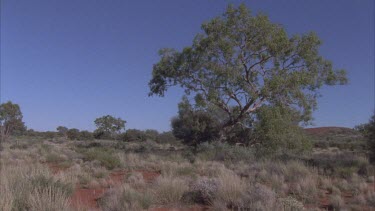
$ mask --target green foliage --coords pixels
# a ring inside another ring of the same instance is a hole
[[[254,134],[250,143],[258,148],[258,153],[261,155],[268,155],[273,154],[277,152],[301,152],[307,150],[311,148],[311,143],[304,131],[299,127],[298,122],[298,114],[292,110],[286,107],[276,106],[278,107],[267,106],[263,106],[259,110],[257,114],[257,121],[254,127]]]
[[[222,16],[214,18],[202,25],[203,33],[199,34],[194,38],[192,46],[186,47],[180,52],[173,49],[163,49],[159,50],[160,61],[153,66],[152,78],[149,83],[150,95],[156,95],[163,96],[170,86],[181,86],[187,94],[194,93],[197,104],[203,107],[215,106],[226,114],[223,129],[233,126],[241,122],[255,112],[263,105],[270,105],[281,104],[294,107],[306,122],[310,119],[312,110],[316,107],[316,100],[319,88],[325,85],[345,84],[347,81],[344,70],[334,70],[331,63],[319,54],[319,47],[321,42],[315,33],[289,36],[280,24],[272,23],[264,14],[253,16],[243,3],[238,9],[230,5]],[[195,121],[200,122],[200,118],[195,116]]]
[[[109,140],[113,139],[113,135],[110,134],[110,133],[102,131],[97,130],[96,129],[93,133],[94,138],[96,139]]]
[[[255,155],[254,150],[248,147],[238,146],[234,145],[230,145],[227,143],[216,142],[208,143],[206,142],[199,145],[198,146],[196,151],[197,151],[196,157],[197,157],[204,160],[217,161],[229,161],[235,163],[242,161],[249,162],[254,161],[255,157]]]
[[[112,116],[108,115],[107,115],[96,119],[94,122],[97,128],[96,131],[98,133],[110,134],[112,137],[112,138],[116,139],[116,137],[121,131],[121,130],[125,129],[125,125],[126,121],[121,119],[122,118],[116,118]]]
[[[79,134],[79,140],[93,140],[94,138],[93,133],[92,133],[88,131],[84,130],[85,131],[80,131]]]
[[[168,132],[164,132],[159,134],[156,139],[155,141],[158,143],[167,143],[174,144],[179,143],[179,142],[173,134],[174,133],[170,131]]]
[[[73,140],[79,140],[80,135],[80,131],[78,129],[74,128],[71,128],[73,129],[69,129],[67,132],[67,135],[68,139]]]
[[[194,109],[190,104],[185,96],[182,101],[179,105],[179,113],[177,117],[173,118],[171,123],[173,130],[173,134],[175,137],[183,140],[185,144],[196,146],[200,143],[214,140],[218,138],[219,136],[220,125],[210,114],[202,110]]]
[[[68,128],[63,126],[58,126],[56,129],[61,136],[67,139],[68,138],[67,134],[68,132]]]
[[[150,129],[148,129],[144,131],[144,133],[146,137],[147,141],[148,140],[156,141],[159,135],[159,132],[156,130]]]
[[[307,160],[308,164],[318,169],[326,175],[333,176],[349,177],[354,173],[358,173],[359,175],[368,176],[371,174],[372,168],[367,160],[362,157],[350,153],[326,154],[320,153],[313,156]]]
[[[10,135],[23,132],[24,131],[26,131],[26,127],[24,123],[22,120],[23,116],[19,105],[18,104],[14,104],[10,101],[7,102],[0,105],[0,141],[3,141],[7,139]]]
[[[100,163],[108,169],[111,170],[121,165],[121,163],[119,159],[116,155],[114,155],[112,150],[104,148],[98,148],[92,148],[87,150],[83,152],[85,156],[85,159],[90,161],[95,160],[99,161]]]
[[[125,133],[122,138],[122,140],[129,142],[135,142],[146,141],[147,137],[147,135],[143,131],[135,129],[128,129]]]

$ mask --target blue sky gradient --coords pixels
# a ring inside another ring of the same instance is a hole
[[[201,23],[223,13],[228,3],[239,4],[243,1],[205,0],[178,1],[174,0],[147,1],[99,0],[2,0],[1,8],[1,102],[11,101],[20,104],[27,127],[42,131],[53,130],[60,124],[71,128],[91,130],[96,129],[93,122],[96,117],[108,114],[127,120],[127,128],[145,129],[150,128],[166,131],[170,129],[170,120],[177,112],[177,105],[183,93],[177,88],[170,89],[164,98],[148,97],[148,82],[151,77],[152,65],[159,60],[157,53],[160,48],[169,47],[180,49],[191,44],[194,36],[199,32]],[[374,110],[374,0],[354,0],[336,1],[314,0],[301,1],[297,0],[263,1],[244,1],[254,14],[262,12],[268,15],[272,21],[283,25],[289,34],[315,31],[322,40],[321,54],[333,61],[334,67],[347,69],[350,82],[347,86],[326,87],[321,90],[322,97],[318,101],[318,110],[314,112],[314,126],[339,126],[352,127],[360,123],[367,122]]]

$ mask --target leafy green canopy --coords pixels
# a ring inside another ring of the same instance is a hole
[[[15,104],[10,101],[7,102],[0,105],[0,141],[4,140],[17,131],[23,131],[27,130],[25,125],[22,121],[23,116],[19,105]]]
[[[249,144],[256,147],[261,154],[266,155],[273,154],[279,152],[285,153],[286,152],[290,152],[299,153],[312,148],[311,143],[309,139],[303,130],[298,124],[298,114],[293,110],[283,106],[279,105],[280,106],[262,106],[257,112],[257,120],[254,125],[253,132]]]
[[[345,84],[347,81],[344,70],[334,70],[331,62],[322,57],[318,51],[321,41],[313,32],[307,34],[288,36],[282,26],[271,22],[267,16],[261,14],[253,16],[244,4],[236,8],[230,5],[222,16],[217,17],[202,25],[203,33],[197,35],[194,39],[192,46],[184,48],[181,52],[173,49],[163,49],[159,50],[160,61],[153,66],[152,78],[149,83],[150,95],[156,95],[163,96],[169,87],[178,85],[182,87],[187,94],[194,93],[200,105],[213,105],[222,110],[227,116],[226,121],[223,126],[232,126],[247,118],[263,105],[278,104],[286,105],[298,110],[304,121],[310,120],[312,110],[316,107],[316,99],[318,95],[318,89],[324,85]]]
[[[94,122],[97,128],[95,132],[105,133],[115,136],[116,134],[121,132],[121,130],[125,129],[125,127],[126,121],[121,119],[122,118],[116,118],[112,116],[108,115],[107,115],[96,119]]]

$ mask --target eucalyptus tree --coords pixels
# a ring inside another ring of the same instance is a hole
[[[4,141],[5,140],[12,134],[16,131],[22,131],[26,130],[26,126],[25,125],[22,121],[23,116],[19,105],[15,104],[10,101],[7,102],[0,105],[0,141]]]
[[[97,127],[96,132],[100,132],[102,133],[109,134],[114,138],[116,139],[116,137],[121,131],[121,130],[125,129],[125,127],[126,121],[121,119],[122,118],[116,118],[112,116],[108,115],[106,115],[96,119],[94,122],[96,126]]]
[[[333,68],[332,62],[323,57],[319,52],[321,41],[314,32],[303,34],[288,35],[282,25],[271,22],[267,16],[262,14],[255,15],[243,4],[236,8],[230,4],[223,15],[202,24],[202,32],[196,35],[191,46],[185,47],[180,51],[169,48],[159,50],[160,59],[153,67],[152,78],[149,82],[150,95],[164,96],[169,87],[176,86],[182,87],[186,93],[195,95],[196,102],[208,108],[214,106],[222,111],[225,115],[225,121],[220,125],[223,132],[242,124],[246,127],[246,119],[255,118],[257,110],[265,105],[281,105],[291,107],[298,112],[301,120],[309,121],[312,112],[316,107],[316,100],[319,95],[319,89],[324,85],[346,84],[347,80],[345,70]]]

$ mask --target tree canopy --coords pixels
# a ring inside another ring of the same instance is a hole
[[[202,33],[196,35],[191,46],[185,48],[181,51],[169,48],[159,50],[160,60],[153,67],[152,78],[149,83],[150,91],[149,95],[163,96],[170,86],[181,86],[187,94],[194,94],[197,103],[204,106],[214,106],[222,110],[226,117],[222,127],[231,127],[242,122],[264,105],[273,105],[282,104],[298,111],[301,119],[306,121],[310,120],[312,110],[316,108],[316,99],[319,95],[318,89],[325,85],[345,84],[347,80],[344,70],[334,70],[332,63],[319,54],[320,40],[316,34],[312,32],[306,34],[289,36],[281,25],[271,22],[268,17],[262,14],[253,16],[247,7],[243,4],[237,8],[230,5],[223,15],[202,24]]]
[[[126,121],[121,119],[122,118],[116,118],[112,116],[108,115],[107,115],[96,119],[94,122],[97,128],[96,132],[100,132],[109,134],[114,137],[117,134],[121,132],[121,130],[125,129],[125,127]]]
[[[18,130],[26,130],[25,124],[22,121],[23,116],[19,105],[15,104],[10,101],[7,102],[0,105],[0,136],[1,140],[5,140],[7,138],[13,133]]]

